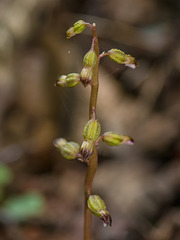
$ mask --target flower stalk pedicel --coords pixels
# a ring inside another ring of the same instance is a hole
[[[132,138],[128,136],[118,134],[112,131],[106,132],[101,135],[101,126],[99,121],[97,118],[96,109],[99,85],[98,73],[100,58],[107,56],[112,60],[119,64],[123,64],[131,68],[134,68],[138,65],[134,57],[118,49],[112,49],[106,52],[100,54],[99,51],[98,39],[96,29],[96,24],[87,23],[82,20],[78,20],[67,32],[67,39],[81,33],[87,26],[91,29],[92,35],[92,42],[90,50],[84,56],[82,69],[80,73],[73,73],[61,76],[56,82],[55,86],[67,87],[71,88],[77,86],[81,82],[84,87],[90,86],[91,88],[89,107],[89,119],[84,128],[82,133],[84,140],[80,146],[79,144],[71,141],[69,142],[63,138],[56,139],[54,142],[54,146],[59,150],[64,158],[69,159],[77,159],[88,165],[84,186],[84,193],[85,197],[84,202],[84,240],[91,240],[92,213],[96,216],[103,220],[104,226],[111,225],[112,221],[109,213],[106,209],[106,206],[103,200],[97,195],[93,195],[92,186],[98,163],[98,157],[97,150],[100,140],[111,146],[117,146],[124,143],[131,144],[134,142]]]

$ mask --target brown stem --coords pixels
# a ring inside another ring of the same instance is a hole
[[[89,164],[85,180],[85,208],[84,225],[84,240],[91,240],[91,231],[92,219],[92,215],[89,209],[88,210],[87,201],[90,194],[91,196],[92,192],[92,185],[93,181],[96,171],[98,163],[97,149],[94,145],[94,152],[92,156],[91,156],[89,160]]]
[[[85,203],[84,222],[84,240],[91,240],[91,231],[92,219],[92,215],[89,209],[88,210],[87,202],[88,198],[92,193],[92,185],[93,181],[96,171],[98,165],[98,161],[97,148],[94,142],[94,151],[89,160],[89,163],[87,172],[85,180]],[[94,23],[91,27],[93,38],[94,44],[94,49],[96,53],[98,59],[93,69],[93,78],[91,86],[91,92],[89,108],[89,119],[93,118],[93,113],[97,114],[96,113],[96,108],[98,92],[99,83],[98,78],[99,57],[99,51],[98,40],[95,25]]]

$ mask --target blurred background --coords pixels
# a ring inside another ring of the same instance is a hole
[[[113,219],[112,227],[103,228],[102,221],[93,217],[93,240],[180,240],[180,107],[180,8],[180,2],[176,0],[31,0],[0,0],[0,6],[0,240],[72,240],[83,239],[83,183],[87,167],[79,161],[70,161],[63,159],[53,146],[52,143],[55,138],[64,137],[69,141],[82,142],[82,130],[88,119],[89,87],[85,88],[79,85],[72,89],[55,88],[54,84],[59,75],[82,71],[82,58],[90,47],[92,38],[89,29],[69,40],[66,39],[66,30],[76,21],[80,19],[92,23],[96,22],[99,38],[100,52],[116,48],[135,56],[140,66],[134,70],[119,65],[106,58],[102,59],[99,72],[100,84],[97,113],[102,125],[102,132],[113,130],[134,137],[135,146],[109,147],[103,143],[99,143],[99,166],[94,182],[94,194],[99,194],[104,200]]]

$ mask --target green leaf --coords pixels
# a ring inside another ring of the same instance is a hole
[[[6,201],[5,202],[2,208],[3,208],[3,212],[9,217],[18,220],[23,220],[32,217],[36,217],[40,215],[44,212],[45,206],[45,201],[42,195],[38,193],[34,192],[30,193],[28,193],[23,195],[10,198]]]
[[[3,164],[0,164],[0,186],[3,186],[8,184],[12,181],[13,175],[9,167]]]

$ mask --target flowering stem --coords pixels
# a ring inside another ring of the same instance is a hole
[[[98,157],[96,144],[94,142],[94,151],[89,160],[88,168],[87,173],[85,179],[85,185],[84,183],[85,191],[85,202],[84,223],[84,240],[91,240],[91,232],[92,218],[92,214],[89,209],[87,203],[88,198],[92,193],[92,185],[98,164]],[[94,50],[97,56],[97,61],[93,69],[93,77],[91,85],[91,91],[89,107],[89,119],[93,118],[94,112],[96,116],[96,108],[98,92],[99,83],[98,78],[99,57],[99,51],[98,40],[96,31],[95,24],[94,24],[90,26],[92,31],[93,38],[94,44]]]

